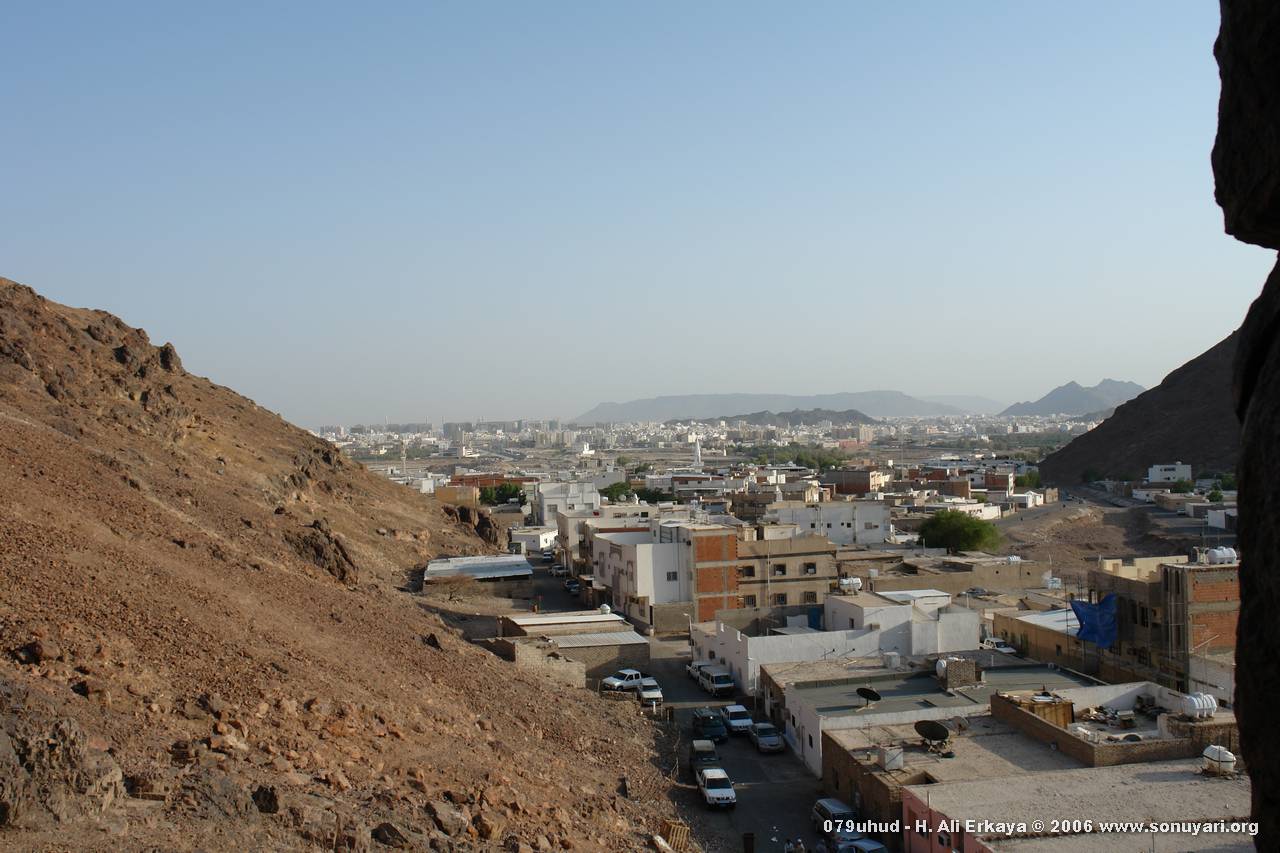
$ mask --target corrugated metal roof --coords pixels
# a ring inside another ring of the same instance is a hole
[[[462,574],[478,578],[522,577],[532,575],[532,566],[523,555],[487,555],[433,560],[428,565],[424,573],[425,580]]]
[[[560,648],[591,647],[601,646],[647,644],[647,640],[635,631],[615,631],[611,632],[602,632],[553,636],[549,639]]]
[[[621,616],[612,613],[604,614],[593,611],[584,613],[557,613],[521,616],[505,616],[511,623],[522,626],[534,626],[554,624],[570,624],[600,622],[607,623],[614,623],[626,621]]]

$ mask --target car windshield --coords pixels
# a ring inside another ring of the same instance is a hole
[[[718,674],[712,676],[712,681],[716,684],[720,684],[731,683],[731,679],[728,675]]]
[[[719,720],[713,717],[707,717],[699,720],[700,725],[705,728],[715,730],[723,730],[723,723]]]
[[[732,720],[750,720],[750,713],[742,709],[741,711],[729,711],[729,718]]]
[[[706,787],[712,789],[728,789],[732,787],[730,780],[726,778],[716,777],[714,778],[710,778],[705,780]]]
[[[762,724],[755,727],[757,735],[762,737],[775,736],[777,735],[777,731],[775,727],[770,724]]]

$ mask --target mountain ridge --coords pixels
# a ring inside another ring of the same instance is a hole
[[[743,421],[754,426],[775,426],[785,423],[792,426],[801,425],[811,426],[828,420],[835,424],[866,424],[879,423],[876,419],[856,410],[835,411],[826,409],[797,410],[781,412],[763,411],[744,414],[695,419],[688,419],[693,422],[704,423],[715,421]],[[680,423],[679,418],[666,423]]]
[[[1086,387],[1073,380],[1055,388],[1037,400],[1014,403],[1000,412],[1000,416],[1044,416],[1057,414],[1080,415],[1110,409],[1142,393],[1145,389],[1136,383],[1109,379],[1102,380],[1094,386]]]
[[[722,417],[724,412],[743,412],[827,409],[835,411],[856,410],[872,417],[905,417],[964,414],[960,408],[943,404],[929,403],[894,390],[868,391],[813,395],[764,394],[757,393],[668,395],[621,402],[603,402],[571,421],[580,424],[646,422],[714,418]]]

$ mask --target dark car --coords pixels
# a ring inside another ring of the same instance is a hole
[[[710,740],[716,743],[725,743],[728,739],[728,731],[721,717],[715,712],[707,708],[694,709],[692,720],[692,730],[694,738]]]
[[[574,578],[569,578],[564,583],[564,589],[571,594],[576,595],[581,591],[581,585],[580,581]]]

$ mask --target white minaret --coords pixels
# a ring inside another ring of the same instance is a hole
[[[695,467],[700,467],[703,465],[700,441],[700,436],[695,436],[694,456],[693,463]]]

